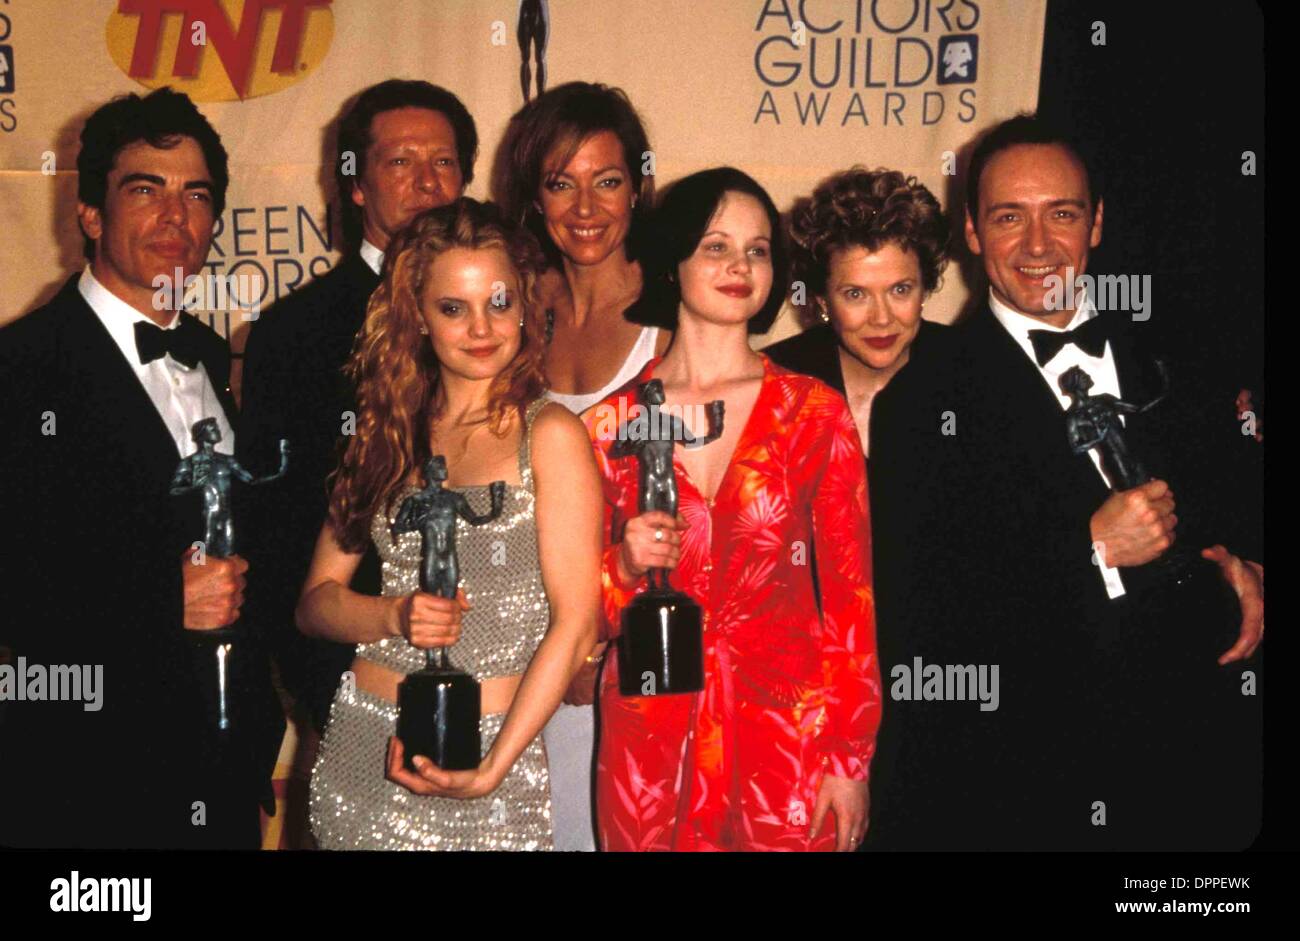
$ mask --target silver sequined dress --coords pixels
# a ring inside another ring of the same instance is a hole
[[[336,694],[310,783],[310,816],[313,835],[322,849],[435,850],[550,850],[553,846],[550,793],[546,754],[540,734],[523,752],[497,790],[481,799],[461,800],[416,795],[383,777],[387,742],[395,729],[397,706],[344,682]],[[520,486],[506,486],[504,510],[497,520],[477,528],[458,518],[456,537],[462,587],[472,608],[463,617],[461,638],[448,652],[453,665],[480,680],[523,673],[547,630],[550,611],[540,575],[529,442],[534,418],[547,401],[540,399],[529,405],[519,456]],[[377,514],[370,531],[383,565],[383,596],[405,595],[419,587],[421,535],[410,531],[394,541],[390,528],[402,500],[419,488],[412,486],[397,494],[386,517]],[[399,637],[357,646],[357,656],[407,675],[424,666],[424,653]],[[487,486],[460,488],[475,513],[488,513],[491,503]],[[481,738],[485,754],[503,725],[504,712],[481,718]]]

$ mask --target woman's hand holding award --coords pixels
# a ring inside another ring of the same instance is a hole
[[[625,696],[660,695],[697,692],[703,689],[703,656],[702,615],[700,607],[688,594],[671,588],[668,570],[653,568],[647,572],[648,590],[636,596],[623,611],[617,646],[620,693]],[[661,511],[676,518],[678,510],[678,492],[672,453],[678,441],[688,448],[702,447],[720,437],[723,429],[724,402],[720,400],[708,403],[709,431],[700,438],[692,434],[679,417],[662,411],[665,396],[661,380],[654,379],[639,387],[642,414],[620,426],[618,439],[608,452],[611,459],[635,455],[639,463],[639,512]]]
[[[443,770],[467,770],[477,768],[482,758],[480,733],[481,687],[473,676],[450,665],[446,645],[436,650],[426,649],[426,667],[410,674],[399,684],[397,734],[404,752],[403,767],[415,772],[413,757],[423,755]],[[405,499],[392,526],[394,536],[414,531],[422,534],[421,590],[448,599],[456,598],[459,580],[455,535],[457,516],[471,525],[483,525],[499,517],[504,505],[504,481],[490,484],[491,510],[485,515],[474,514],[463,494],[444,489],[447,472],[444,456],[434,456],[425,465],[426,487]]]

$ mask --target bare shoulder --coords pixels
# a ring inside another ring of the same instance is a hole
[[[592,445],[585,426],[580,419],[563,406],[552,402],[543,407],[535,418],[532,428],[531,463],[536,481],[539,500],[546,504],[558,500],[560,505],[575,506],[582,502],[582,494],[590,493],[594,502],[599,503],[599,474]]]
[[[533,422],[532,429],[532,449],[535,463],[544,463],[571,458],[576,452],[589,452],[591,447],[586,428],[579,418],[558,402],[549,402],[540,409]]]

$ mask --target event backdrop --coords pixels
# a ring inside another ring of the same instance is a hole
[[[328,205],[331,161],[322,133],[346,98],[376,81],[396,76],[426,79],[456,91],[475,116],[483,143],[470,194],[486,198],[496,147],[509,118],[522,104],[517,0],[0,0],[0,209],[6,246],[0,261],[0,324],[47,300],[68,275],[84,264],[75,216],[77,135],[86,116],[111,96],[169,84],[190,94],[214,123],[231,155],[231,188],[207,264],[213,275],[261,275],[263,306],[324,271],[338,258],[337,224]],[[653,147],[654,173],[664,183],[710,165],[736,164],[766,184],[783,210],[828,174],[856,163],[896,168],[915,175],[950,205],[960,149],[981,129],[1037,103],[1046,0],[541,0],[548,23],[545,57],[547,87],[578,78],[622,86],[644,117]],[[969,296],[954,265],[925,316],[949,322]],[[204,316],[241,351],[248,327],[241,315],[208,314]],[[788,310],[761,345],[798,329]],[[283,815],[267,836],[276,843]],[[293,754],[292,731],[283,757]]]
[[[48,299],[65,276],[83,263],[74,211],[77,134],[87,114],[112,95],[169,84],[194,96],[221,134],[231,155],[232,190],[207,263],[212,274],[261,274],[263,305],[326,269],[338,257],[325,185],[330,171],[321,133],[345,99],[371,83],[392,76],[418,77],[447,86],[463,98],[478,121],[483,144],[471,195],[486,196],[495,148],[510,116],[523,103],[515,0],[0,0],[0,194],[5,232],[0,323]],[[597,80],[624,88],[646,119],[657,177],[664,183],[711,164],[737,164],[765,183],[783,209],[827,174],[856,163],[905,169],[946,199],[958,149],[983,127],[1036,104],[1046,0],[548,0],[547,86],[574,79]],[[955,269],[927,308],[927,316],[950,321],[967,295]],[[219,317],[216,325],[240,351],[248,324]],[[795,329],[784,317],[778,334]]]

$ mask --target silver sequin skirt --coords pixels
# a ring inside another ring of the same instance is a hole
[[[479,850],[532,851],[553,849],[550,793],[546,754],[540,735],[525,749],[497,790],[481,798],[462,800],[416,795],[383,777],[387,743],[396,728],[397,706],[344,683],[336,695],[310,783],[310,827],[321,850]],[[481,717],[481,737],[485,753],[504,723],[504,712]]]

